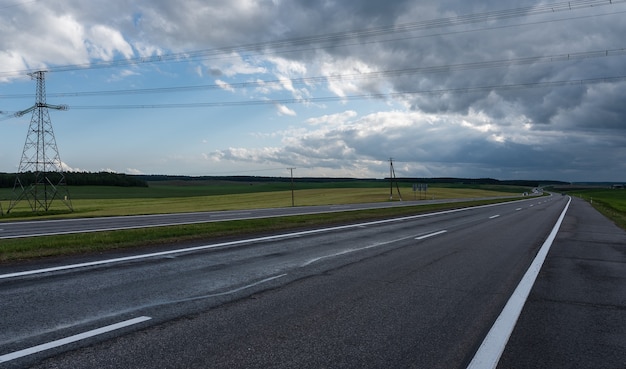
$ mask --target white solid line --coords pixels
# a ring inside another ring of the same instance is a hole
[[[496,368],[499,360],[504,350],[534,283],[560,227],[571,202],[570,198],[551,232],[539,251],[537,255],[490,330],[467,368],[470,369],[477,369]]]
[[[447,232],[447,230],[443,230],[439,231],[432,233],[420,236],[415,238],[416,240],[420,240],[424,239],[438,235],[442,234]]]
[[[105,333],[143,322],[151,319],[151,317],[143,316],[141,317],[135,318],[82,333],[36,346],[11,353],[0,356],[0,363],[6,362],[43,351],[47,350],[88,338]]]
[[[500,217],[500,215],[492,215],[494,216],[490,216],[489,219],[494,219],[498,217]]]

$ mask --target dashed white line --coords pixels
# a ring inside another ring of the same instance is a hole
[[[40,352],[58,347],[92,337],[109,332],[140,323],[151,319],[151,317],[144,316],[132,319],[92,330],[82,333],[61,339],[11,353],[0,356],[0,363],[6,362],[30,355]]]
[[[522,210],[522,208],[517,208],[514,210],[518,211]]]
[[[494,219],[500,217],[500,215],[498,214],[496,215],[490,216],[489,219]]]
[[[420,236],[415,238],[416,240],[420,240],[435,236],[442,234],[447,232],[447,230],[442,230],[440,231],[439,231],[432,233]]]
[[[459,212],[482,208],[504,205],[501,203],[464,208],[454,209],[431,213],[421,214],[403,217],[360,223],[356,224],[339,226],[291,233],[227,242],[174,250],[123,257],[69,265],[65,265],[54,267],[3,274],[0,274],[0,279],[5,279],[33,275],[52,272],[70,270],[79,268],[103,265],[138,260],[156,257],[165,257],[169,255],[179,254],[204,250],[221,247],[233,246],[250,243],[270,241],[288,237],[315,234],[374,225],[390,223]]]

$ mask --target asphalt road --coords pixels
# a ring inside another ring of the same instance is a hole
[[[605,368],[618,369],[626,368],[626,232],[613,224],[582,200],[575,198],[536,282],[500,362],[499,368],[535,369],[540,368]]]
[[[324,213],[409,206],[442,203],[468,201],[468,199],[445,199],[439,200],[403,201],[355,204],[277,208],[203,212],[162,214],[150,215],[104,217],[52,220],[20,221],[0,222],[0,239],[22,238],[38,236],[68,234],[154,227],[239,220]],[[470,200],[481,200],[481,198],[475,198]]]
[[[88,264],[83,260],[77,265],[39,271],[32,264],[24,274],[0,271],[0,368],[286,368],[466,368],[565,207],[567,197],[553,196],[494,206],[343,227],[198,246],[189,249]],[[591,211],[584,202],[573,202],[553,247],[568,256],[554,259],[550,254],[527,304],[502,358],[501,367],[590,367],[608,367],[595,354],[586,361],[583,353],[569,357],[573,349],[552,350],[554,335],[577,332],[570,340],[592,352],[614,352],[607,364],[625,364],[623,351],[611,351],[625,345],[624,268],[626,239],[622,230],[605,228],[606,219],[599,217],[597,229],[585,231]],[[560,296],[575,296],[593,301],[589,306],[570,298],[569,317],[562,316]],[[598,313],[579,328],[594,328],[584,332],[571,325],[585,308]],[[589,273],[572,277],[571,263],[582,266]],[[560,363],[566,357],[579,366],[542,365]],[[620,318],[609,327],[603,317]],[[574,242],[578,247],[562,246],[562,242]],[[546,346],[532,344],[537,336]],[[592,238],[594,247],[585,247]],[[605,330],[596,325],[602,320]],[[576,292],[582,284],[586,291]]]

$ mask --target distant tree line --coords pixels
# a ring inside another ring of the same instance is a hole
[[[251,176],[236,175],[232,176],[192,176],[170,175],[136,175],[140,178],[148,182],[177,181],[189,182],[198,181],[218,181],[241,182],[261,182],[265,183],[272,182],[291,182],[292,178],[288,177]],[[375,181],[378,179],[368,178],[317,177],[293,177],[294,182],[320,183],[331,182],[348,182],[371,181]]]
[[[444,184],[479,185],[506,185],[530,187],[537,187],[543,185],[549,185],[568,184],[567,182],[548,180],[501,180],[490,178],[457,178],[453,177],[423,178],[399,177],[393,181],[415,183]],[[291,182],[291,177],[240,176],[181,176],[159,175],[139,175],[138,177],[148,182],[165,181],[204,181],[209,180],[241,182]],[[368,178],[304,177],[297,177],[292,179],[295,182],[318,183],[337,182],[352,182],[373,181],[388,182],[389,178],[380,179]]]
[[[106,186],[133,187],[148,187],[147,182],[140,177],[131,175],[108,172],[64,172],[66,185],[75,186],[87,186],[91,185]],[[0,173],[0,187],[5,188],[13,188],[16,178],[16,173]],[[33,173],[24,173],[19,175],[23,185],[27,185],[35,179]],[[53,174],[59,175],[56,173],[50,173]]]
[[[92,185],[130,187],[148,187],[148,182],[171,181],[193,182],[198,181],[211,181],[256,182],[291,182],[291,177],[242,176],[188,176],[166,175],[130,175],[121,173],[103,172],[65,172],[66,184],[73,186],[85,186]],[[564,185],[569,183],[559,181],[543,180],[500,180],[489,178],[456,178],[452,177],[430,178],[416,178],[402,177],[393,179],[394,181],[408,183],[450,184],[471,185],[512,185],[530,187],[537,187],[541,185]],[[293,182],[319,183],[338,182],[388,182],[389,178],[380,179],[366,178],[340,178],[318,177],[294,177]],[[11,188],[15,185],[16,173],[0,173],[0,188]],[[20,175],[23,184],[35,177],[31,174],[25,173]]]
[[[508,185],[513,186],[536,187],[548,185],[557,185],[568,184],[568,182],[557,181],[553,180],[499,180],[491,178],[474,178],[476,179],[466,178],[443,177],[439,178],[397,178],[396,181],[403,182],[437,183],[471,185]]]

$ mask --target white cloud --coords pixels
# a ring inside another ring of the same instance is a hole
[[[114,81],[118,81],[131,76],[136,76],[141,74],[137,72],[137,71],[129,69],[124,69],[117,73],[113,74],[109,79],[108,81],[110,82]]]
[[[276,104],[276,107],[279,115],[295,116],[297,115],[295,111],[282,104]]]
[[[218,79],[214,82],[222,89],[231,92],[235,92],[235,89],[229,84],[228,83]]]
[[[124,171],[128,174],[137,175],[145,174],[140,170],[135,168],[126,168],[126,171]]]
[[[529,132],[523,125],[519,128],[512,125],[495,133],[485,122],[485,116],[479,112],[466,116],[448,115],[432,115],[416,112],[388,111],[367,115],[353,121],[354,112],[348,111],[335,115],[308,119],[311,129],[281,131],[283,146],[257,149],[247,148],[233,148],[216,152],[221,160],[293,165],[309,169],[310,173],[332,173],[343,176],[359,173],[364,177],[380,176],[380,164],[392,156],[398,163],[398,174],[404,176],[471,176],[465,167],[469,167],[478,176],[502,175],[501,168],[522,173],[536,170],[543,160],[553,160],[561,156],[562,152],[536,151],[546,132]],[[507,143],[507,137],[515,137],[522,134],[535,136],[527,141],[535,144]],[[500,165],[493,169],[476,169],[486,161],[496,162]],[[514,146],[519,154],[506,153]],[[556,133],[550,137],[558,137]]]
[[[267,58],[267,61],[273,64],[276,71],[278,75],[289,76],[289,78],[306,75],[307,71],[306,63],[299,61],[291,60],[279,57],[271,56]]]
[[[282,90],[282,87],[280,83],[276,82],[266,82],[262,80],[257,79],[255,82],[258,86],[255,90],[260,93],[265,95],[278,91]]]
[[[264,74],[268,72],[264,66],[257,66],[255,60],[245,60],[237,53],[233,52],[227,55],[223,55],[218,59],[206,64],[212,70],[218,71],[222,74],[230,77],[238,75],[243,75]]]
[[[19,54],[12,51],[0,51],[0,65],[3,65],[7,71],[19,71],[27,69],[27,65],[23,59]],[[17,73],[7,73],[9,74],[0,76],[0,83],[4,82],[8,82],[16,76],[20,74]]]
[[[348,120],[357,116],[357,111],[349,110],[344,112],[335,114],[325,115],[318,117],[311,118],[306,120],[307,123],[311,125],[319,125],[323,124],[340,125],[348,121]]]
[[[416,175],[465,175],[596,176],[595,169],[601,167],[606,176],[622,172],[626,108],[622,101],[626,90],[625,81],[538,88],[471,88],[484,86],[523,85],[552,81],[622,76],[624,57],[618,53],[578,59],[477,68],[480,63],[612,49],[621,44],[626,24],[620,21],[626,4],[612,2],[560,14],[528,15],[468,25],[419,30],[423,19],[438,19],[491,11],[491,4],[446,0],[435,4],[411,1],[307,2],[235,0],[187,1],[91,1],[60,0],[51,2],[25,2],[0,15],[0,94],[13,94],[7,82],[20,83],[10,71],[176,53],[188,55],[172,63],[144,63],[105,72],[107,77],[93,77],[99,71],[87,69],[61,76],[55,88],[79,91],[107,79],[111,84],[119,83],[119,89],[201,84],[214,79],[221,89],[199,94],[123,98],[111,104],[152,101],[204,101],[228,96],[225,91],[253,100],[276,101],[289,98],[302,102],[298,105],[275,104],[274,110],[249,108],[179,111],[185,130],[206,137],[206,119],[233,122],[219,134],[219,147],[231,147],[209,157],[251,163],[277,163],[313,167],[320,173],[379,173],[389,155],[407,163],[397,168]],[[174,113],[141,113],[93,114],[94,125],[108,126],[111,119],[125,119],[139,125],[160,120],[175,121]],[[148,152],[165,144],[181,151],[189,149],[188,141],[166,131],[143,141],[136,139],[137,150]],[[353,101],[350,96],[423,91],[391,98]],[[498,1],[498,9],[518,9],[536,2]],[[255,131],[258,137],[282,137],[280,144],[273,138],[271,145],[245,141]],[[310,98],[333,95],[344,100],[312,104]],[[161,172],[178,171],[182,161],[170,160]],[[270,80],[248,89],[238,90],[237,83]],[[409,32],[397,32],[402,24],[414,25]],[[119,167],[142,167],[142,163],[127,163]],[[443,66],[438,72],[418,70]],[[93,149],[100,154],[108,149],[104,146]],[[19,111],[3,104],[2,111]],[[392,25],[389,32],[376,32]],[[302,120],[295,123],[296,110]],[[371,29],[368,35],[357,30]]]
[[[80,172],[84,171],[79,168],[74,168],[70,166],[66,163],[65,162],[61,162],[61,167],[63,171],[68,172]]]
[[[107,61],[111,60],[119,53],[126,58],[130,58],[134,56],[133,50],[130,44],[127,42],[119,31],[103,25],[96,25],[90,29],[88,37],[86,41],[91,59],[92,58]]]

